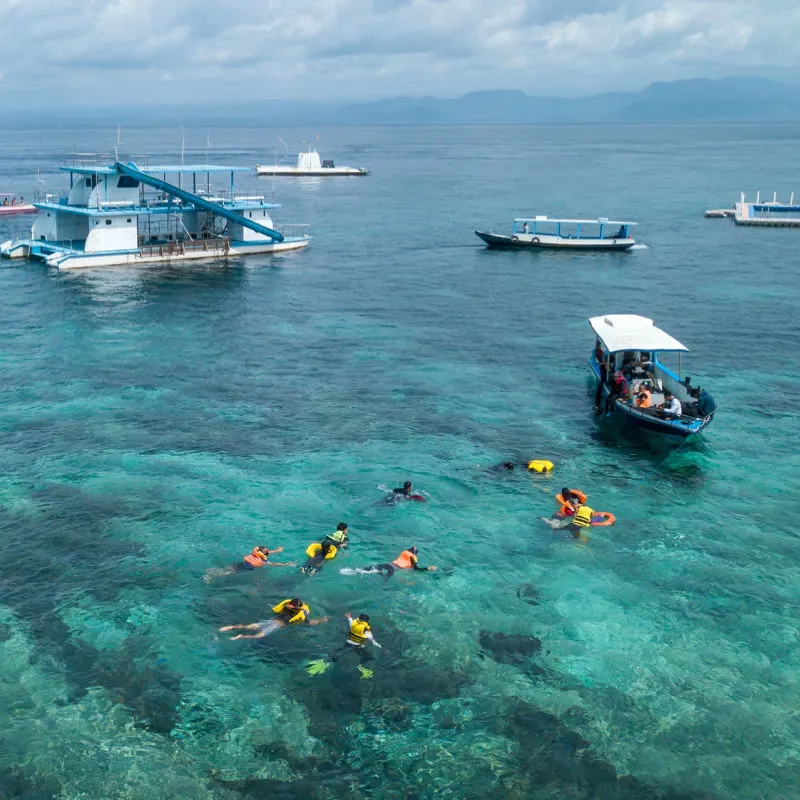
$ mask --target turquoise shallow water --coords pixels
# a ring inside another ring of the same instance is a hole
[[[312,222],[315,240],[304,253],[191,268],[50,273],[38,266],[1,263],[0,518],[4,549],[0,570],[0,795],[29,798],[369,798],[793,798],[798,796],[798,540],[790,509],[798,488],[798,231],[742,229],[702,217],[703,208],[731,203],[740,189],[790,192],[799,127],[468,127],[351,128],[322,131],[322,141],[340,163],[366,163],[374,174],[365,180],[278,182],[279,222]],[[713,391],[721,410],[706,436],[676,453],[597,425],[585,363],[593,342],[585,319],[594,313],[647,312],[692,348],[689,373]],[[635,217],[644,249],[624,255],[493,253],[481,248],[471,229],[530,213]],[[116,131],[0,131],[0,174],[29,197],[37,168],[50,186],[58,152],[108,147]],[[283,544],[292,561],[343,518],[351,524],[352,550],[312,580],[278,568],[205,584],[205,570],[233,562],[256,543]],[[537,518],[554,510],[552,495],[564,484],[581,488],[619,520],[582,548],[551,533]],[[379,642],[373,680],[361,682],[350,664],[311,679],[303,666],[341,645],[345,611],[370,613]],[[265,619],[274,601],[299,593],[328,624],[278,633],[260,643],[232,642],[215,634],[219,625]],[[337,568],[388,560],[413,543],[440,573],[391,579],[339,575]],[[234,128],[211,133],[220,162],[250,164],[264,157],[262,130]],[[173,158],[181,137],[171,129],[125,131],[132,151]],[[554,477],[490,474],[485,469],[501,459],[545,457],[557,463]],[[411,478],[430,502],[383,507],[380,488]],[[23,223],[4,221],[0,240]],[[273,181],[245,180],[271,193]]]

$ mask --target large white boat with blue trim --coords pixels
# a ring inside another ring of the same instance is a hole
[[[604,218],[592,219],[557,219],[544,216],[537,216],[530,218],[514,218],[511,234],[498,234],[491,231],[475,231],[476,235],[490,247],[515,249],[526,248],[546,248],[590,251],[594,250],[621,251],[630,250],[636,243],[630,233],[630,228],[638,223],[627,221],[615,221]]]
[[[588,321],[596,336],[595,349],[589,360],[590,367],[597,381],[596,404],[601,414],[617,416],[630,425],[650,431],[675,437],[684,438],[701,431],[711,423],[716,409],[716,402],[701,386],[692,387],[690,377],[681,378],[681,355],[689,350],[682,343],[654,325],[651,319],[637,315],[624,314],[593,317]],[[677,353],[677,372],[667,366],[658,357],[663,353]]]
[[[34,203],[40,213],[33,225],[30,238],[0,243],[0,255],[10,259],[25,258],[39,261],[60,269],[116,265],[134,265],[282,252],[306,247],[310,240],[305,225],[291,225],[278,229],[272,224],[271,211],[280,205],[266,202],[264,196],[236,193],[235,174],[250,171],[241,167],[203,165],[189,166],[138,166],[132,162],[99,163],[83,157],[71,165],[59,168],[71,176],[68,196],[52,201]],[[229,176],[229,188],[223,191],[212,190],[211,177]],[[167,182],[167,175],[176,175],[177,183]]]

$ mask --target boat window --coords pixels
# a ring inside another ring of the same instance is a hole
[[[106,225],[110,225],[112,224],[112,220],[110,219],[106,219],[105,222]]]
[[[98,179],[96,175],[91,176],[86,178],[85,183],[86,187],[91,189],[95,188],[98,182]]]
[[[123,175],[119,177],[117,184],[118,188],[138,188],[139,182],[131,177],[126,175]]]
[[[127,218],[126,221],[127,223],[131,223],[132,221],[132,219],[131,218]]]

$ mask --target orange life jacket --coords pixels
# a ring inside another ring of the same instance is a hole
[[[417,556],[408,550],[405,550],[391,563],[399,569],[411,569],[417,561]]]
[[[262,567],[268,559],[268,557],[260,551],[254,549],[254,551],[244,556],[244,560],[253,567]]]

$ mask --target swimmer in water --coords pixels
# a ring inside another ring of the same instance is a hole
[[[428,571],[433,572],[437,570],[436,566],[421,567],[418,562],[418,550],[415,546],[403,551],[392,563],[384,563],[371,565],[364,568],[341,568],[340,574],[381,574],[386,581],[393,576],[396,570],[401,569],[407,569],[415,571]]]
[[[299,598],[291,598],[281,602],[272,608],[275,618],[244,625],[230,625],[219,628],[220,633],[235,630],[257,631],[251,635],[241,633],[231,637],[231,640],[246,639],[259,639],[287,625],[302,623],[316,625],[327,621],[330,617],[326,617],[316,620],[310,620],[310,607]]]
[[[574,538],[584,542],[590,541],[585,535],[585,531],[591,524],[592,517],[595,511],[592,508],[576,499],[575,511],[574,515],[559,519],[541,518],[554,530],[559,530],[566,529]]]
[[[320,572],[325,561],[334,559],[339,551],[349,547],[348,527],[346,523],[340,521],[335,532],[326,536],[322,542],[310,544],[306,551],[308,559],[300,569],[301,574],[315,575]]]
[[[404,500],[424,501],[425,498],[418,494],[414,493],[413,485],[411,481],[405,481],[402,487],[393,488],[386,496],[385,501],[388,504],[395,504]]]
[[[345,616],[349,625],[349,632],[348,637],[343,647],[332,656],[329,661],[321,659],[310,662],[307,671],[310,675],[323,674],[341,656],[348,653],[354,653],[358,660],[358,668],[364,680],[373,677],[373,671],[363,665],[373,658],[366,645],[371,642],[374,647],[381,648],[380,644],[374,638],[367,614],[362,614],[355,620],[348,612]]]
[[[265,546],[255,546],[251,552],[242,557],[242,559],[225,568],[215,568],[209,569],[204,577],[205,582],[210,582],[216,578],[232,574],[251,571],[266,566],[295,566],[295,562],[269,562],[270,556],[281,552],[285,549],[281,547],[271,550]]]

